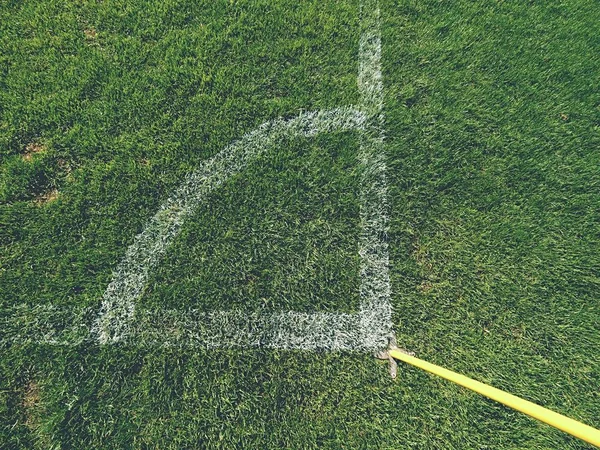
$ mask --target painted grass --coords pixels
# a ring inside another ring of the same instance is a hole
[[[390,240],[394,317],[399,343],[423,357],[600,427],[600,338],[598,334],[600,283],[600,152],[599,69],[600,6],[592,2],[572,0],[564,4],[402,1],[382,1],[386,133],[392,208]],[[125,247],[185,173],[240,135],[272,117],[293,115],[301,109],[329,108],[356,102],[358,14],[356,2],[104,2],[5,3],[0,9],[0,297],[3,308],[21,303],[96,306]],[[574,439],[472,394],[409,368],[401,367],[397,382],[391,382],[384,367],[368,355],[245,350],[241,352],[111,347],[42,347],[0,346],[0,442],[4,448],[456,448],[587,448]],[[302,219],[304,210],[321,203],[319,233],[331,228],[339,237],[333,255],[349,253],[356,214],[350,156],[356,142],[351,134],[294,142],[277,155],[289,170],[282,170],[273,157],[214,195],[213,209],[201,212],[156,275],[146,304],[179,303],[182,294],[228,284],[238,302],[252,290],[241,274],[253,247],[265,252],[247,272],[258,272],[252,306],[260,303],[260,293],[283,288],[283,282],[258,276],[264,269],[284,275],[286,266],[268,262],[289,259],[295,244],[301,254],[311,243],[283,228],[281,238],[250,245],[240,236],[282,217]],[[334,296],[351,292],[357,281],[352,260],[344,268],[335,257],[331,273],[302,272],[306,285],[289,283],[289,306],[306,310],[334,308]],[[202,262],[203,248],[195,237],[204,230],[213,230],[211,249],[220,251],[212,274]],[[300,293],[317,289],[331,291],[324,304],[302,303]],[[340,270],[338,284],[325,286],[326,275]],[[354,309],[351,298],[342,298],[339,306]],[[175,276],[183,283],[169,288]]]

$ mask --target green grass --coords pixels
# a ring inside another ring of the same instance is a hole
[[[337,134],[286,142],[273,154],[266,156],[215,193],[192,219],[151,279],[143,303],[147,308],[197,308],[208,311],[223,309],[298,311],[336,311],[357,312],[359,304],[359,265],[358,240],[359,236],[358,171],[357,157],[359,145],[357,137]]]
[[[600,91],[595,77],[600,71],[600,5],[591,1],[571,0],[563,3],[386,1],[382,1],[386,135],[391,207],[390,246],[394,323],[400,344],[426,358],[600,428],[600,193]],[[0,7],[0,305],[4,308],[23,303],[96,306],[123,251],[187,172],[269,118],[357,103],[358,2],[286,2],[108,1],[100,2],[4,2]],[[0,345],[0,448],[342,448],[505,449],[588,448],[582,442],[453,385],[402,365],[396,383],[371,355],[251,350],[241,352],[82,346],[72,347]],[[357,230],[356,135],[345,133],[289,142],[211,195],[209,206],[196,214],[153,277],[141,306],[214,309],[226,303],[237,307],[308,311],[357,310]],[[33,143],[41,150],[24,158]]]

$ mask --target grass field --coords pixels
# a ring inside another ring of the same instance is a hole
[[[200,1],[194,0],[6,1],[0,4],[0,449],[163,448],[580,449],[591,448],[574,438],[449,383],[402,365],[394,382],[383,364],[367,353],[239,348],[205,349],[135,345],[51,345],[10,339],[14,307],[31,308],[30,322],[41,307],[96,309],[127,247],[187,174],[264,121],[359,103],[357,79],[360,30],[359,1]],[[399,344],[420,356],[600,428],[600,5],[590,0],[557,2],[381,1],[385,150],[388,172],[390,278],[394,328]],[[150,277],[139,308],[214,309],[354,313],[359,307],[360,169],[357,164],[360,134],[349,131],[289,140],[211,193],[204,207],[194,213]]]

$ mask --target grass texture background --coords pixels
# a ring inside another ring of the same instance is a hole
[[[382,0],[383,66],[391,218],[389,234],[394,321],[399,343],[427,359],[600,427],[600,88],[600,6],[594,1],[537,2],[403,1]],[[354,1],[51,1],[5,1],[0,4],[0,307],[7,310],[18,303],[96,306],[123,251],[185,174],[240,136],[271,118],[357,103],[358,3]],[[587,449],[580,441],[439,379],[401,365],[396,383],[371,355],[252,350],[222,351],[112,347],[54,347],[0,343],[0,448],[250,448]],[[210,206],[196,214],[153,277],[141,307],[196,307],[208,310],[228,306],[306,311],[356,311],[358,299],[356,135],[345,133],[295,141],[266,157],[211,196]]]

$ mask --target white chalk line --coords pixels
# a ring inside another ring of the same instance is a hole
[[[49,304],[35,305],[22,304],[0,310],[0,344],[28,345],[26,344],[47,345],[75,346],[85,342],[90,344],[94,338],[89,331],[97,315],[97,307],[79,307]]]
[[[348,351],[361,350],[350,344],[361,338],[359,314],[309,313],[294,312],[232,311],[169,310],[165,309],[150,310],[138,309],[136,313],[135,329],[124,343],[134,344],[139,347],[189,347],[211,349],[230,347],[254,347],[288,349],[307,348],[329,350],[333,341],[335,349]],[[89,331],[97,317],[97,307],[75,307],[47,305],[21,305],[3,311],[7,315],[0,319],[0,344],[27,345],[25,344],[72,346],[98,344],[97,336]]]
[[[240,172],[253,160],[287,139],[313,136],[326,133],[363,129],[366,119],[365,114],[351,106],[332,110],[304,113],[292,119],[267,122],[224,149],[191,174],[186,179],[170,198],[165,202],[143,231],[128,248],[125,256],[113,274],[113,278],[103,296],[99,317],[93,328],[101,344],[120,342],[131,332],[135,315],[135,303],[142,295],[146,286],[150,271],[154,268],[181,230],[185,219],[195,212],[208,195],[232,176]]]
[[[79,342],[96,341],[102,344],[128,342],[138,345],[180,345],[213,348],[240,346],[259,346],[268,348],[348,350],[374,349],[384,347],[392,328],[391,315],[388,247],[386,240],[388,217],[385,157],[383,150],[383,88],[381,74],[381,45],[379,8],[377,0],[366,0],[361,3],[362,34],[360,40],[358,85],[362,106],[304,113],[290,120],[277,119],[263,124],[226,148],[187,177],[178,190],[163,204],[142,233],[137,236],[113,274],[113,278],[104,294],[97,319],[90,324],[91,334],[84,336],[83,327],[77,327],[77,335],[71,328],[58,330],[36,322],[12,337],[33,341],[26,334],[41,336],[40,343],[75,345]],[[158,263],[179,232],[185,219],[196,210],[210,192],[224,183],[228,178],[244,169],[254,159],[288,139],[349,130],[361,130],[359,161],[363,167],[361,185],[361,230],[359,248],[361,259],[360,314],[325,313],[216,311],[212,312],[157,310],[135,310],[135,302],[143,293],[150,272]],[[58,310],[37,308],[38,313],[47,316]],[[81,311],[89,316],[87,308]],[[74,311],[74,317],[83,313]]]
[[[361,258],[360,314],[361,318],[361,327],[364,331],[363,347],[372,349],[385,347],[392,330],[391,290],[389,272],[389,253],[387,239],[388,225],[387,174],[384,146],[383,85],[381,63],[381,41],[380,10],[378,0],[363,0],[360,5],[361,23],[361,35],[359,43],[359,68],[357,80],[362,109],[368,112],[369,118],[366,130],[362,135],[359,157],[363,169],[361,184],[361,231],[359,247]]]

